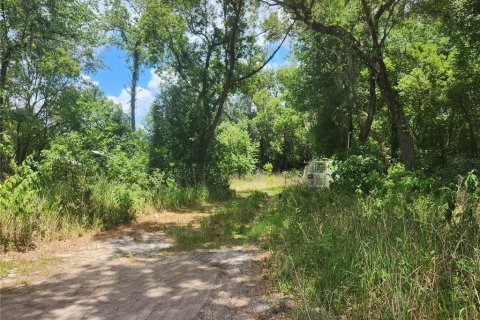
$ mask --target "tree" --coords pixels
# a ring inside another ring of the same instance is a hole
[[[419,10],[422,17],[436,22],[440,21],[443,35],[448,37],[450,45],[454,48],[456,55],[454,58],[454,67],[452,71],[455,75],[455,80],[449,93],[453,105],[458,106],[460,110],[453,112],[452,118],[458,117],[467,125],[464,132],[461,133],[461,138],[457,146],[462,145],[462,150],[469,149],[469,154],[470,158],[474,159],[480,156],[479,128],[477,124],[480,118],[480,48],[480,6],[477,0],[458,0],[450,1],[442,0],[433,2],[429,0],[422,3]],[[457,127],[464,128],[464,125],[461,124]]]
[[[16,161],[21,163],[27,154],[45,147],[48,134],[54,124],[52,120],[52,111],[60,107],[57,102],[62,93],[79,79],[81,67],[87,70],[93,63],[93,46],[97,40],[95,29],[97,22],[90,2],[77,0],[72,1],[58,0],[47,1],[39,0],[27,1],[9,0],[0,3],[0,144],[6,131],[15,135]],[[4,171],[5,158],[0,160],[0,177]]]
[[[290,104],[300,111],[309,115],[310,130],[313,150],[317,156],[330,156],[341,153],[353,146],[353,126],[354,108],[360,109],[361,101],[361,96],[358,92],[359,72],[355,67],[349,67],[358,63],[351,60],[350,53],[335,37],[319,35],[311,30],[298,35],[294,50],[294,54],[299,63],[292,76],[294,80],[289,83],[288,88],[290,93],[287,98]]]
[[[150,143],[150,167],[159,169],[166,174],[167,177],[173,178],[182,185],[193,185],[197,183],[196,176],[197,167],[196,160],[198,158],[200,131],[198,130],[201,114],[201,109],[196,107],[196,97],[193,91],[183,83],[172,84],[165,86],[153,104],[150,113],[151,122],[149,128],[151,140]]]
[[[234,174],[243,175],[248,174],[253,172],[257,163],[257,158],[258,144],[251,140],[248,131],[248,121],[243,121],[236,123],[225,121],[217,129],[217,136],[220,161],[219,167],[227,177],[228,177]]]
[[[108,30],[112,31],[112,36],[111,41],[117,46],[126,52],[129,60],[128,64],[130,68],[131,72],[130,92],[131,96],[130,103],[130,114],[131,126],[135,130],[136,122],[135,118],[137,86],[142,65],[162,64],[168,34],[177,33],[176,29],[183,30],[177,16],[168,1],[160,0],[131,0],[127,1],[117,0],[107,0],[107,9],[105,13],[106,22]]]
[[[113,31],[112,42],[127,53],[129,60],[129,66],[131,70],[130,95],[131,95],[130,104],[130,120],[133,130],[135,130],[136,92],[141,66],[145,63],[146,57],[145,42],[141,24],[141,20],[145,12],[145,0],[135,0],[126,2],[121,0],[107,0],[107,9],[105,13],[107,28]]]
[[[415,165],[415,153],[412,135],[403,106],[401,104],[384,60],[385,56],[385,45],[390,32],[395,25],[408,11],[410,7],[410,1],[404,0],[387,0],[383,1],[373,0],[362,0],[358,2],[344,2],[336,1],[328,3],[312,0],[271,0],[276,4],[280,5],[291,14],[293,18],[301,21],[309,28],[321,34],[333,36],[354,51],[372,74],[389,109],[394,127],[397,132],[402,161],[408,169],[413,169]]]
[[[168,45],[173,65],[178,75],[188,88],[194,93],[196,100],[196,107],[200,109],[199,113],[198,126],[199,137],[195,142],[198,146],[197,158],[194,162],[197,169],[197,182],[205,181],[205,175],[208,165],[207,161],[215,136],[215,132],[221,121],[228,100],[231,93],[238,89],[241,84],[264,68],[284,42],[288,34],[288,29],[276,50],[266,59],[266,49],[257,43],[257,31],[261,21],[258,12],[258,2],[245,0],[235,0],[213,1],[201,0],[192,2],[184,6],[180,5],[178,10],[183,18],[187,31],[183,34],[170,30],[166,30],[169,34]],[[158,20],[153,16],[147,20],[153,24]],[[159,30],[162,29],[154,26],[148,29]],[[156,38],[154,34],[151,38],[154,44]]]
[[[299,168],[308,157],[307,137],[304,116],[301,112],[293,108],[292,100],[289,99],[290,91],[293,87],[291,82],[297,80],[292,76],[297,68],[287,66],[272,70],[266,70],[259,74],[256,79],[252,79],[254,86],[248,89],[247,93],[252,95],[252,100],[256,108],[255,114],[251,121],[253,136],[259,144],[259,153],[260,167],[267,163],[272,163],[276,170],[287,170],[293,168]]]

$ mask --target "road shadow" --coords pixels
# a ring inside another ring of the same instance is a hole
[[[5,290],[1,292],[0,309],[0,319],[5,320],[38,319],[219,319],[226,319],[236,316],[240,319],[254,319],[257,315],[268,313],[271,308],[271,303],[259,298],[259,280],[252,269],[252,250],[240,249],[223,250],[184,254],[164,258],[158,261],[132,262],[127,259],[117,259],[102,263],[95,261],[84,265],[73,272],[68,272],[34,285]]]

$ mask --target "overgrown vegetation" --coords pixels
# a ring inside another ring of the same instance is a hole
[[[179,228],[173,234],[182,248],[252,243],[269,244],[274,253],[271,268],[277,271],[280,286],[299,297],[299,314],[304,317],[375,318],[479,318],[479,257],[480,53],[480,8],[476,0],[369,0],[347,1],[281,0],[206,0],[186,1],[140,0],[123,1],[57,0],[6,0],[0,5],[0,251],[25,250],[34,247],[36,242],[82,234],[86,229],[105,229],[128,223],[146,208],[193,207],[209,202],[222,203],[221,212],[197,224]],[[88,78],[103,66],[97,51],[102,45],[115,46],[125,53],[131,73],[128,105],[118,106]],[[326,157],[334,159],[335,180],[328,190],[310,190],[291,186],[308,160]],[[161,88],[142,127],[136,119],[138,84],[144,66],[161,79]]]
[[[277,270],[280,284],[283,289],[296,294],[299,299],[298,307],[302,318],[383,318],[400,319],[404,318],[471,319],[478,318],[479,262],[479,191],[476,185],[477,177],[472,174],[460,180],[457,187],[439,190],[433,187],[434,182],[399,169],[392,169],[375,192],[365,195],[354,195],[346,191],[320,190],[314,192],[300,188],[288,189],[274,208],[264,213],[259,219],[262,225],[269,226],[274,253],[273,268]]]
[[[428,318],[432,317],[437,319],[478,318],[479,303],[478,298],[480,267],[480,257],[478,253],[480,220],[480,189],[477,176],[473,173],[459,179],[458,184],[438,189],[439,182],[416,173],[408,172],[401,166],[395,166],[367,193],[336,187],[329,189],[310,190],[302,186],[289,187],[278,196],[271,197],[252,188],[248,195],[229,202],[215,214],[196,223],[176,228],[173,233],[179,249],[205,248],[253,244],[271,249],[270,267],[280,288],[296,297],[297,316],[302,319],[343,318],[379,319]],[[340,178],[336,183],[342,185]]]

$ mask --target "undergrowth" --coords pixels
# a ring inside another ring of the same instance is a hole
[[[34,248],[37,241],[49,241],[83,234],[87,230],[105,230],[131,222],[139,212],[153,208],[185,208],[194,207],[221,197],[213,195],[211,190],[203,186],[181,187],[173,181],[166,181],[156,174],[152,174],[146,181],[135,183],[110,178],[105,175],[94,176],[94,174],[80,170],[74,166],[68,166],[63,171],[54,165],[46,169],[43,164],[25,163],[19,166],[14,165],[14,174],[8,177],[0,186],[0,251],[24,251]],[[231,195],[224,191],[219,194],[226,198]],[[33,166],[40,166],[35,171]]]
[[[259,214],[257,227],[268,234],[273,252],[272,267],[278,277],[280,288],[299,297],[298,312],[300,318],[311,319],[333,318],[364,319],[478,319],[480,304],[480,240],[479,229],[480,221],[478,179],[472,174],[461,180],[455,189],[450,188],[436,189],[422,185],[425,181],[412,174],[393,169],[384,181],[383,187],[367,195],[360,195],[334,189],[313,191],[299,187],[287,189],[273,207]]]
[[[271,248],[270,266],[281,290],[297,297],[297,317],[304,319],[479,319],[480,293],[480,223],[478,179],[474,173],[460,179],[457,185],[444,186],[416,172],[408,172],[397,166],[390,168],[388,175],[378,180],[375,189],[351,190],[333,185],[331,189],[310,190],[300,186],[287,188],[280,196],[268,197],[266,193],[254,192],[246,197],[238,197],[224,206],[218,213],[204,219],[200,223],[174,229],[173,234],[180,249],[205,248],[251,244]]]

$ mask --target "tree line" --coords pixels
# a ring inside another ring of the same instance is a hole
[[[126,115],[119,113],[118,125],[129,122],[133,134],[136,128],[136,95],[141,67],[149,67],[168,79],[157,98],[147,119],[148,171],[159,170],[186,184],[225,183],[231,173],[246,173],[271,162],[276,170],[299,169],[308,158],[324,156],[342,159],[354,153],[377,157],[387,168],[397,160],[410,170],[422,168],[428,172],[466,170],[476,165],[479,152],[479,23],[479,6],[475,0],[458,1],[360,0],[356,1],[276,0],[257,1],[237,0],[220,1],[112,0],[39,1],[4,0],[0,8],[0,134],[2,179],[13,173],[9,163],[13,160],[18,166],[29,157],[39,161],[55,140],[65,134],[78,131],[82,123],[91,122],[79,105],[85,94],[105,102],[105,95],[83,75],[101,68],[102,63],[96,51],[100,46],[113,45],[127,53],[127,62],[130,72],[130,112]],[[290,61],[281,66],[273,66],[272,61],[282,47],[290,48]],[[6,151],[7,140],[12,146],[12,154]],[[114,113],[119,108],[112,103],[109,107]]]

